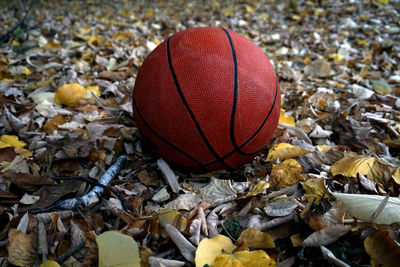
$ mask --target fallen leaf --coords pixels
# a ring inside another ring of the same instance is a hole
[[[288,199],[278,199],[278,200],[271,202],[268,206],[264,207],[264,210],[268,216],[275,217],[281,217],[286,216],[293,212],[294,210],[298,205],[298,204]]]
[[[79,84],[75,83],[70,83],[72,84],[66,84],[62,86],[56,91],[55,96],[55,101],[56,103],[61,105],[62,104],[70,107],[74,107],[78,104],[80,100],[84,100],[86,97],[86,91],[84,87]]]
[[[139,247],[137,243],[133,238],[123,234],[116,232],[108,231],[103,233],[96,238],[96,242],[98,247],[99,260],[99,267],[113,266],[130,267],[141,267],[141,261],[139,253]]]
[[[196,251],[195,260],[196,267],[202,267],[207,264],[210,266],[213,264],[217,256],[223,253],[231,253],[235,248],[231,240],[227,237],[219,234],[210,239],[204,238],[199,244]]]
[[[336,241],[341,237],[350,231],[352,227],[348,225],[339,224],[335,224],[326,227],[319,231],[315,232],[310,235],[304,240],[302,245],[305,246],[315,247],[322,246],[330,245]]]
[[[257,196],[255,195],[262,194],[268,187],[269,189],[270,185],[268,182],[263,181],[259,181],[252,189],[251,191],[246,194],[246,197],[253,196]]]
[[[17,266],[35,266],[37,260],[36,241],[34,234],[26,234],[18,230],[14,229],[10,229],[9,234],[8,232],[9,243],[7,247],[8,251],[8,261],[13,264]]]
[[[244,240],[249,247],[262,249],[275,248],[275,244],[272,239],[270,235],[252,227],[245,229],[240,235],[238,241],[237,239],[237,243],[241,244]]]
[[[19,140],[18,136],[6,135],[2,135],[0,138],[0,149],[8,147],[22,147],[26,145],[24,142],[19,141]]]
[[[281,143],[273,146],[270,150],[267,157],[267,161],[273,161],[279,158],[282,161],[286,159],[293,158],[309,153],[311,151],[303,149],[298,146],[292,145],[288,143]]]
[[[303,189],[306,191],[305,196],[307,199],[309,201],[314,198],[316,203],[319,203],[326,193],[325,179],[321,178],[311,178],[306,181],[302,183]]]
[[[378,231],[368,236],[364,241],[364,247],[370,258],[372,266],[398,266],[400,259],[400,247],[397,240],[395,232],[391,228],[385,227],[379,227]]]
[[[293,116],[290,116],[286,115],[285,111],[282,108],[280,112],[279,123],[288,125],[295,126],[295,121]]]
[[[303,181],[305,179],[301,173],[302,169],[301,165],[294,159],[285,159],[282,163],[277,165],[273,165],[269,181],[272,187],[279,190],[287,186],[293,185],[299,181]]]
[[[375,161],[375,158],[367,156],[351,154],[347,155],[343,158],[335,163],[331,166],[331,172],[333,175],[337,175],[341,174],[348,177],[353,177],[353,178],[357,177],[357,173],[359,173],[363,175],[367,175],[370,172],[371,168]]]
[[[265,251],[261,250],[257,250],[255,251],[239,251],[232,254],[222,254],[216,257],[214,263],[210,266],[215,267],[224,267],[229,266],[233,267],[242,266],[272,266],[276,266],[276,262],[272,259],[269,256]]]
[[[342,201],[346,205],[346,209],[349,214],[354,217],[360,220],[367,221],[371,218],[371,216],[376,210],[385,198],[385,197],[376,195],[356,194],[332,193],[338,201]],[[377,224],[388,225],[396,222],[400,222],[400,199],[396,197],[390,197],[385,207],[378,216],[373,222]]]

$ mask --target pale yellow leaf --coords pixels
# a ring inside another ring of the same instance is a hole
[[[72,84],[66,84],[62,86],[56,91],[55,96],[55,102],[58,104],[62,104],[67,106],[74,107],[78,104],[80,100],[84,100],[86,97],[86,91],[84,87],[79,84],[75,83],[70,83]]]
[[[174,226],[179,230],[181,231],[181,232],[185,230],[187,226],[187,220],[184,216],[183,217],[179,211],[170,209],[163,209],[159,210],[159,215],[160,223],[164,228],[166,224],[170,224]]]
[[[302,183],[303,189],[306,191],[305,196],[309,201],[313,198],[315,198],[315,203],[319,203],[321,199],[322,199],[326,192],[326,187],[324,183],[325,179],[319,178],[312,178]]]
[[[112,231],[108,231],[100,235],[96,238],[96,242],[98,247],[98,251],[99,267],[117,266],[122,267],[141,267],[141,261],[139,253],[139,248],[137,243],[132,237],[116,232]]]
[[[47,261],[43,263],[38,267],[60,267],[60,266],[56,261],[52,260],[47,260]]]
[[[255,228],[251,227],[246,229],[241,233],[239,238],[237,242],[239,244],[244,241],[245,241],[248,246],[254,248],[264,249],[271,248],[275,248],[275,244],[272,239],[270,235],[259,230]]]
[[[205,238],[200,242],[196,251],[195,260],[196,267],[202,267],[206,264],[210,265],[214,263],[215,258],[219,255],[223,253],[230,253],[234,250],[235,246],[233,245],[231,240],[227,237],[223,235],[217,235],[210,239]]]
[[[19,140],[18,136],[10,135],[2,135],[0,138],[0,150],[1,148],[12,147],[22,147],[26,145],[26,144],[20,141]]]
[[[359,173],[363,175],[367,175],[370,171],[375,160],[375,158],[367,156],[361,155],[348,155],[343,158],[335,163],[331,166],[331,172],[333,175],[337,175],[341,174],[348,177],[356,177],[358,172]]]
[[[269,152],[267,157],[267,161],[272,161],[278,159],[283,160],[291,158],[295,158],[308,153],[311,151],[304,149],[301,148],[301,147],[287,143],[281,143],[274,145]]]
[[[259,181],[253,188],[250,192],[247,193],[246,197],[253,196],[263,193],[265,190],[266,189],[270,187],[270,184],[267,182],[263,181]]]
[[[293,116],[290,116],[286,115],[285,111],[282,109],[281,108],[279,122],[280,124],[284,124],[288,125],[295,126],[295,120]]]
[[[240,266],[247,267],[271,267],[276,266],[276,262],[272,259],[269,256],[265,251],[261,250],[257,250],[255,251],[239,251],[232,254],[224,254],[217,256],[214,263],[211,267],[242,267]]]

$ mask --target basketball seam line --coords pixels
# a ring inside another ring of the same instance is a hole
[[[170,50],[170,43],[171,37],[169,37],[167,41],[167,50],[168,62],[171,74],[173,78],[175,86],[181,99],[181,100],[189,114],[195,125],[197,130],[208,149],[213,155],[216,158],[217,162],[221,163],[222,165],[231,170],[234,169],[228,165],[218,154],[213,147],[205,135],[202,129],[190,107],[185,98],[182,92],[180,87],[175,73],[172,64]]]
[[[258,134],[263,126],[268,119],[276,103],[277,96],[278,92],[278,80],[276,75],[275,74],[276,79],[275,94],[274,100],[271,108],[264,121],[258,130],[245,142],[238,148],[240,148],[244,147],[247,144]],[[225,160],[225,159],[229,157],[236,152],[238,151],[236,149],[222,156],[221,158]],[[211,165],[217,163],[217,161],[213,161],[211,162],[202,164],[201,166],[205,168],[206,167]],[[263,148],[258,151],[257,151],[250,155],[248,156],[254,155],[262,151]],[[198,166],[188,166],[190,167],[185,167],[188,168],[195,168]]]
[[[207,170],[200,162],[190,155],[181,149],[177,147],[164,138],[160,135],[148,124],[139,110],[135,98],[134,94],[133,97],[133,103],[137,112],[137,113],[144,124],[152,133],[168,145],[172,147],[174,149],[181,153],[193,161],[198,164],[198,166],[202,168],[204,171],[208,171]]]
[[[233,97],[233,101],[231,117],[230,122],[230,136],[231,142],[234,148],[239,154],[248,155],[250,155],[249,154],[242,151],[238,146],[235,137],[234,127],[237,102],[238,92],[238,76],[237,59],[235,50],[233,44],[232,40],[228,32],[225,28],[221,28],[227,36],[231,50],[234,68],[234,82]]]

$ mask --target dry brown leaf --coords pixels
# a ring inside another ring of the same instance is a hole
[[[36,249],[37,243],[36,239],[36,235],[32,233],[28,235],[18,230],[14,229],[10,229],[8,236],[9,239],[9,243],[7,247],[8,251],[8,261],[17,266],[35,266],[37,263],[37,259],[38,255]]]

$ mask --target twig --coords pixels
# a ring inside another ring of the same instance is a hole
[[[83,196],[79,197],[62,200],[57,201],[56,203],[49,207],[45,209],[28,210],[28,212],[33,214],[35,213],[48,212],[54,210],[72,210],[76,209],[79,205],[88,206],[89,201],[92,197],[96,196],[100,197],[103,193],[104,189],[100,186],[95,186],[90,192]],[[108,185],[111,181],[121,169],[126,159],[126,155],[121,155],[116,161],[99,179],[99,183],[103,185]]]
[[[56,263],[57,262],[60,264],[64,262],[65,261],[76,252],[80,250],[84,245],[86,243],[82,242],[81,244],[73,247],[71,247],[68,249],[56,259]]]
[[[107,185],[104,185],[95,180],[86,177],[78,176],[69,176],[61,177],[55,176],[57,177],[53,177],[50,179],[57,180],[79,180],[84,181],[89,183],[103,188],[103,189],[107,189],[109,190],[117,196],[121,202],[124,209],[126,210],[130,210],[133,208],[131,207],[130,207],[126,200],[122,195],[122,194],[118,192],[118,191]]]

